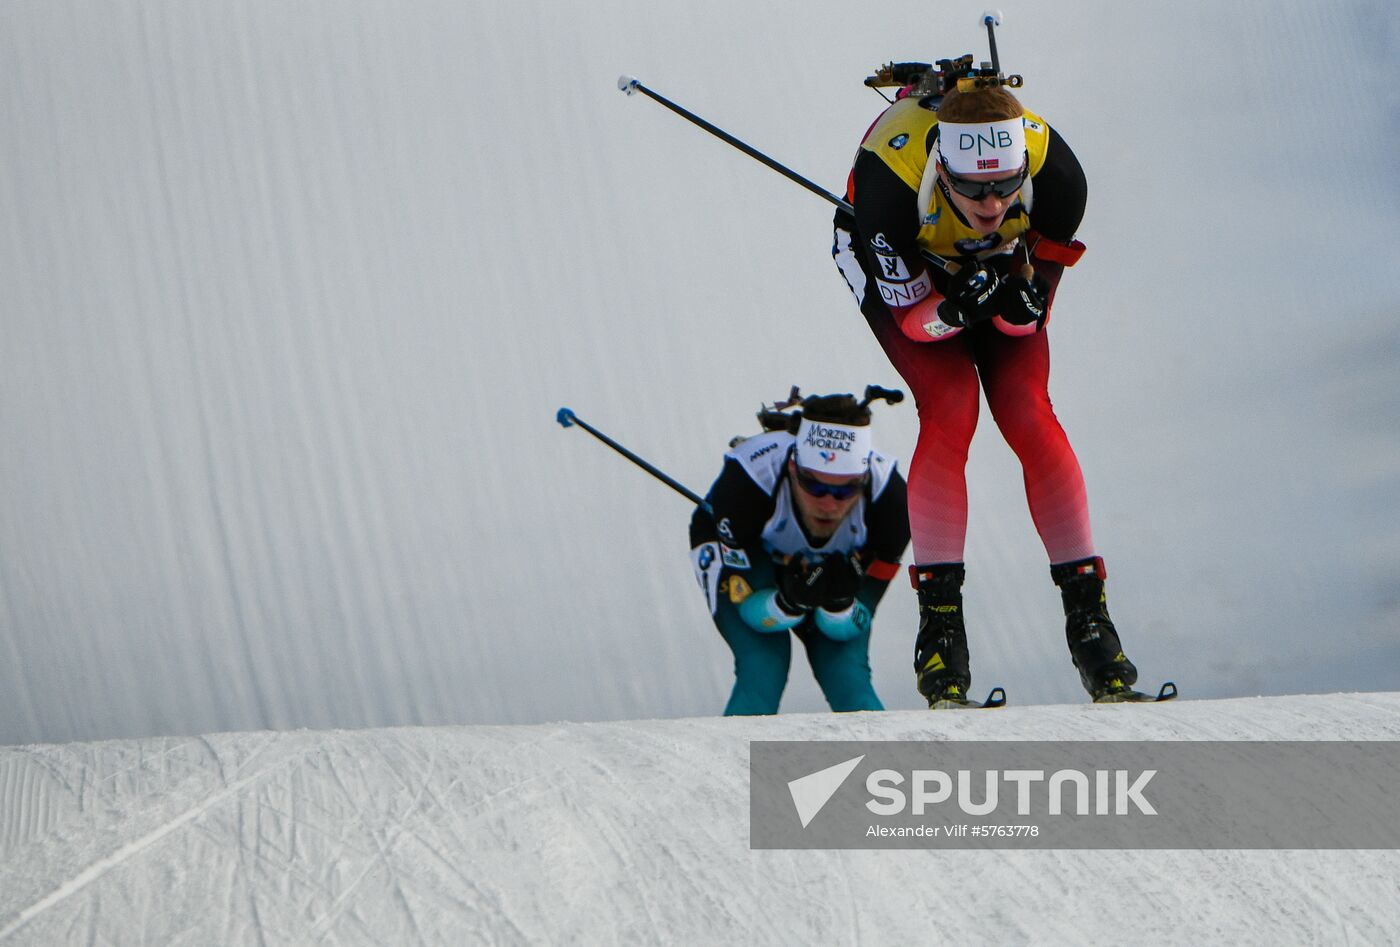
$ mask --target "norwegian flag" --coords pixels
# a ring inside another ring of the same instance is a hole
[[[1076,566],[1075,571],[1076,575],[1096,575],[1101,578],[1107,578],[1106,568],[1102,557],[1093,557],[1093,558]]]
[[[977,163],[977,167],[979,171],[999,169],[999,158],[993,158],[991,159],[978,159]]]

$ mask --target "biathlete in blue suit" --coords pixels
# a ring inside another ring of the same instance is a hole
[[[706,499],[712,511],[697,507],[690,528],[693,566],[718,630],[735,655],[735,681],[725,715],[776,714],[788,676],[792,635],[802,642],[817,681],[832,711],[883,710],[873,687],[868,656],[872,618],[910,539],[906,485],[893,460],[871,448],[869,403],[843,394],[805,398],[797,411],[760,411],[766,433],[734,443]]]

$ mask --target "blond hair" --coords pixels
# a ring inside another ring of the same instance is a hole
[[[1023,117],[1024,108],[1016,97],[1004,88],[996,87],[963,92],[953,89],[945,94],[936,112],[939,121],[963,124],[998,121]]]

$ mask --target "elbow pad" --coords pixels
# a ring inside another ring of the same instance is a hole
[[[1076,239],[1065,242],[1056,241],[1037,233],[1028,234],[1031,244],[1031,254],[1033,258],[1059,264],[1065,267],[1072,267],[1082,256],[1086,250],[1086,245]]]

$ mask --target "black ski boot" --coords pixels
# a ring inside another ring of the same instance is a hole
[[[1106,702],[1131,692],[1137,677],[1137,669],[1125,656],[1117,631],[1108,613],[1104,588],[1106,572],[1102,557],[1091,558],[1051,566],[1052,579],[1060,589],[1066,616],[1066,635],[1073,662],[1079,673],[1084,687],[1096,702]]]
[[[920,622],[916,643],[914,664],[918,689],[933,709],[971,705],[966,693],[970,683],[969,655],[963,618],[961,588],[965,574],[964,565],[955,563],[910,567],[910,576],[918,595]]]

